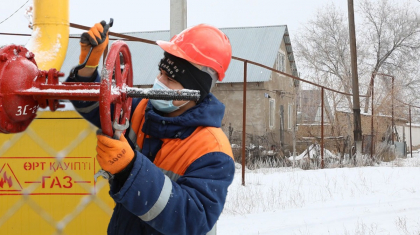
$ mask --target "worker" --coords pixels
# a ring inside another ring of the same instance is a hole
[[[108,234],[216,234],[216,224],[225,204],[228,188],[233,179],[235,169],[231,145],[220,127],[225,107],[210,91],[217,80],[222,81],[231,59],[231,47],[228,37],[218,29],[212,26],[201,24],[182,31],[169,41],[157,41],[158,45],[164,50],[163,57],[157,65],[157,75],[152,89],[188,89],[200,91],[200,97],[197,101],[175,100],[161,100],[133,99],[130,126],[126,133],[118,139],[114,139],[101,133],[99,128],[97,136],[97,160],[103,170],[109,172],[110,194],[116,204],[108,228]],[[80,70],[75,78],[68,78],[68,81],[99,82],[100,78],[97,68],[100,59],[108,43],[109,25],[104,21],[94,25],[89,31],[82,34],[80,41],[81,48],[80,63],[84,61],[90,48],[94,46],[86,67]],[[76,110],[86,119],[100,128],[99,110],[97,102],[73,101]]]

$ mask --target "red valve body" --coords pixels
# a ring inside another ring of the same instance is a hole
[[[0,133],[18,133],[24,131],[36,116],[36,113],[39,107],[44,108],[48,107],[52,112],[63,106],[58,103],[60,99],[80,100],[89,101],[98,101],[99,103],[101,126],[103,133],[113,137],[112,121],[123,124],[130,117],[131,107],[131,98],[127,97],[123,90],[124,86],[133,86],[133,78],[131,56],[130,52],[126,43],[122,41],[117,41],[113,43],[106,61],[106,66],[101,83],[59,82],[59,78],[65,75],[53,68],[48,71],[38,70],[33,54],[25,48],[21,46],[11,45],[0,48]],[[111,104],[114,104],[114,117],[111,117]]]
[[[5,133],[17,133],[25,130],[27,127],[36,116],[36,112],[39,106],[37,101],[32,96],[21,96],[15,93],[18,91],[28,89],[32,87],[33,83],[39,72],[36,63],[34,59],[34,55],[22,46],[12,45],[0,48],[0,132]]]

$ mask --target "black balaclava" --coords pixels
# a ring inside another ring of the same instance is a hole
[[[179,82],[185,89],[198,90],[200,91],[200,99],[196,102],[199,103],[207,96],[210,91],[212,80],[211,76],[207,72],[202,71],[192,64],[186,60],[175,56],[164,51],[164,56],[159,63],[158,67],[166,72],[169,77]]]

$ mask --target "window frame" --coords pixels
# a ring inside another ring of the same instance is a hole
[[[286,54],[282,51],[278,51],[277,55],[276,64],[276,70],[278,70],[282,72],[286,72],[286,61],[285,63],[286,58]]]

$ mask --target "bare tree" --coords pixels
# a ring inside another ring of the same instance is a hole
[[[318,10],[315,19],[311,20],[305,25],[303,30],[296,38],[296,53],[299,60],[301,71],[305,73],[305,77],[314,81],[332,88],[342,90],[347,93],[351,93],[351,73],[349,39],[347,24],[347,14],[336,8],[334,4],[330,4],[325,7]],[[351,97],[346,97],[348,106],[352,108],[352,102]]]
[[[411,94],[412,98],[417,95],[420,84],[417,78],[419,74],[420,44],[420,21],[417,13],[418,7],[414,6],[407,1],[403,3],[389,0],[363,0],[359,6],[356,29],[358,57],[358,70],[361,89],[369,96],[374,79],[371,75],[380,72],[400,76],[395,85],[401,87],[401,94]],[[344,11],[336,8],[332,3],[319,10],[313,20],[309,21],[295,39],[296,57],[304,77],[320,84],[349,93],[351,93],[351,81],[350,54],[347,15]],[[342,96],[333,96],[339,100],[333,101],[334,106],[342,106]],[[369,109],[370,99],[366,97],[364,108],[365,114]],[[344,98],[350,110],[352,106],[352,100],[350,96]]]
[[[360,15],[362,18],[362,31],[361,35],[363,35],[361,42],[365,45],[368,57],[366,61],[370,66],[372,75],[365,95],[370,96],[373,83],[376,75],[381,69],[386,72],[392,73],[405,71],[410,68],[411,62],[419,60],[418,54],[420,46],[420,21],[416,8],[408,2],[392,2],[388,0],[370,1],[372,0],[363,0],[360,5]],[[368,112],[370,99],[365,99],[364,112]],[[411,85],[412,81],[407,81],[406,85]]]

